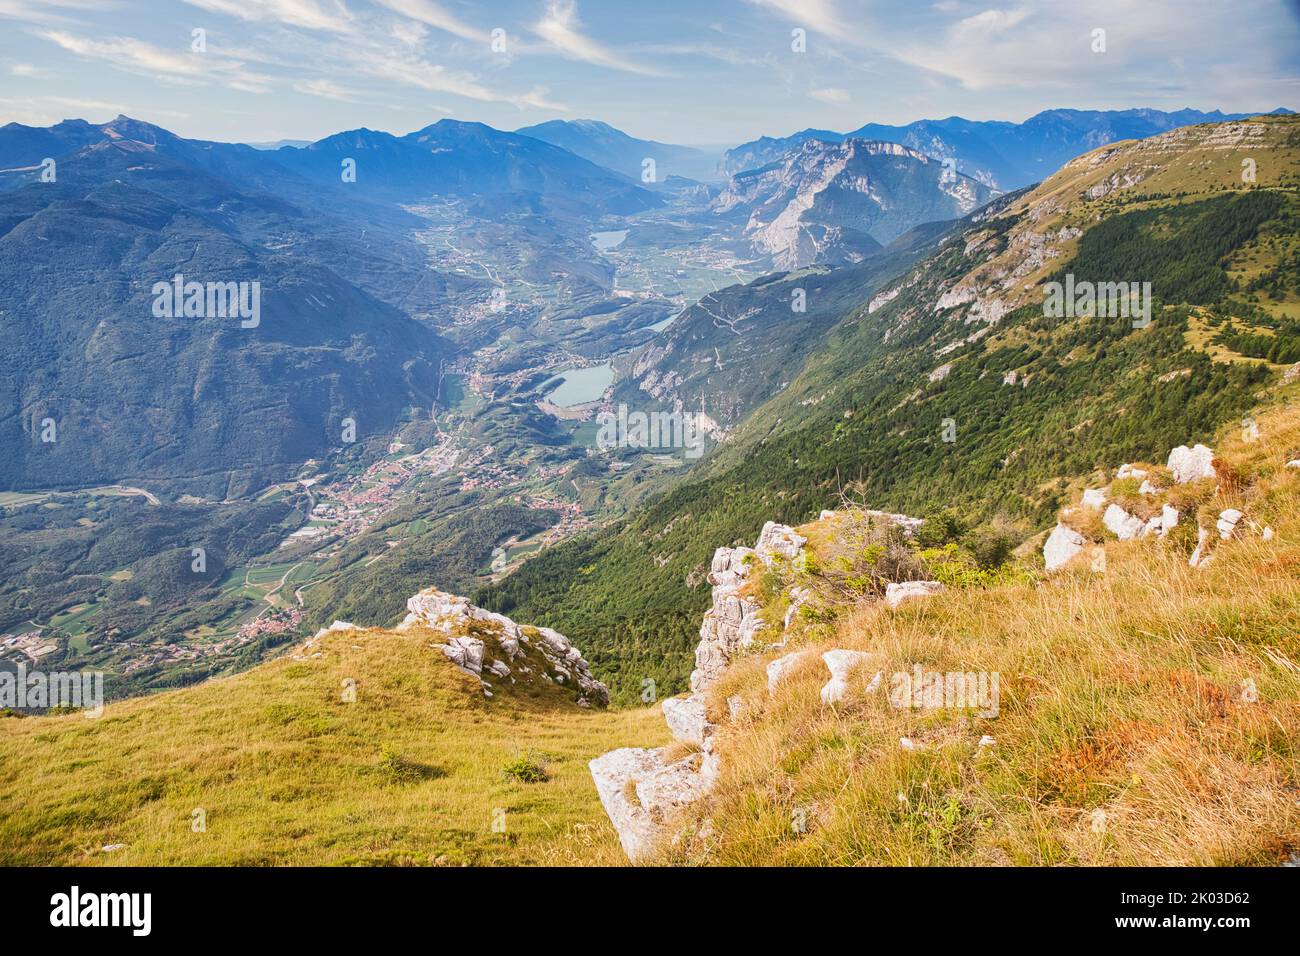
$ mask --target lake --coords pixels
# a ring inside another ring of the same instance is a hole
[[[629,234],[629,230],[625,230],[594,232],[591,236],[591,240],[598,251],[608,251],[616,248],[624,242]]]
[[[561,383],[546,395],[546,400],[558,406],[566,408],[598,400],[613,381],[615,373],[612,365],[606,364],[589,367],[568,369],[559,372],[553,382],[559,379]]]

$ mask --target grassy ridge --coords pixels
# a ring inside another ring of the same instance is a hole
[[[746,714],[716,738],[723,769],[718,790],[681,825],[686,839],[663,857],[667,862],[766,865],[1277,865],[1300,848],[1300,472],[1281,465],[1300,452],[1300,408],[1294,387],[1288,404],[1258,415],[1261,437],[1248,445],[1228,432],[1215,444],[1239,483],[1222,482],[1210,512],[1233,506],[1276,533],[1268,542],[1255,531],[1217,546],[1213,564],[1193,571],[1182,548],[1151,540],[1107,544],[1104,574],[1091,571],[1087,561],[1049,581],[958,591],[890,613],[879,605],[847,605],[833,624],[808,626],[793,648],[849,648],[874,653],[886,677],[921,664],[929,671],[999,672],[1002,694],[998,716],[985,720],[966,711],[894,709],[884,694],[861,691],[870,674],[858,674],[858,695],[837,711],[821,706],[817,691],[828,675],[814,652],[769,696],[763,667],[779,651],[736,664],[713,690],[709,709],[726,714],[728,697],[740,696]],[[903,736],[923,749],[902,750]],[[697,836],[706,817],[711,836]],[[996,742],[978,747],[985,733]]]
[[[614,712],[581,710],[556,698],[515,695],[500,681],[493,701],[483,699],[476,680],[456,671],[430,644],[441,636],[419,629],[408,632],[338,632],[322,639],[319,658],[281,659],[198,687],[109,704],[103,716],[0,717],[0,865],[570,864],[623,862],[593,789],[585,762],[611,748],[667,739],[662,719],[653,709]],[[526,784],[503,770],[519,760],[544,769],[546,781]],[[192,822],[196,808],[206,812],[206,832],[193,832]],[[345,680],[355,681],[355,703],[342,699]],[[100,850],[114,842],[127,845],[114,853]]]

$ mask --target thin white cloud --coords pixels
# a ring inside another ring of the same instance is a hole
[[[318,79],[299,82],[292,85],[295,91],[308,95],[344,102],[356,102],[356,97],[354,93],[328,79]]]
[[[10,75],[26,78],[38,78],[50,76],[50,71],[32,64],[24,63],[13,63],[9,68]]]
[[[164,50],[132,37],[113,37],[103,40],[95,40],[56,30],[44,30],[38,34],[67,51],[84,58],[105,61],[126,72],[155,77],[182,84],[195,84],[211,80],[219,82],[232,89],[253,93],[270,92],[273,78],[246,70],[243,63],[212,52],[202,54]]]
[[[141,72],[184,77],[199,77],[205,72],[201,62],[196,55],[163,50],[143,41],[128,37],[114,37],[103,41],[76,36],[63,31],[45,30],[39,35],[78,56],[107,61],[117,66]]]
[[[841,88],[823,88],[811,90],[808,94],[810,98],[826,103],[841,104],[849,102],[850,98],[848,90]]]
[[[564,104],[553,101],[548,98],[548,90],[543,87],[537,87],[515,100],[515,105],[521,108],[529,107],[542,110],[565,113],[571,112],[570,108]]]
[[[391,37],[404,45],[413,47],[421,45],[428,33],[428,28],[423,24],[414,21],[404,20],[395,20],[389,31]]]
[[[403,16],[420,23],[465,39],[488,43],[490,38],[490,32],[468,24],[432,0],[374,0],[377,4]]]
[[[356,70],[381,79],[431,92],[449,93],[477,101],[506,103],[519,107],[529,107],[565,112],[566,107],[547,100],[544,89],[535,88],[521,95],[501,92],[487,87],[471,75],[420,59],[395,55],[381,55],[375,51],[357,51],[353,65]]]
[[[207,11],[224,14],[248,21],[277,21],[290,26],[337,33],[346,33],[354,28],[354,18],[341,0],[184,0],[187,4]]]
[[[36,24],[68,24],[78,19],[66,14],[90,12],[109,9],[115,5],[114,0],[0,0],[0,19],[11,19]]]
[[[625,72],[649,76],[665,76],[662,71],[631,60],[582,33],[575,0],[549,0],[543,18],[531,27],[532,31],[567,59],[585,62]]]
[[[763,63],[763,58],[749,55],[739,49],[710,43],[686,43],[655,43],[639,44],[634,48],[637,53],[656,55],[708,58],[735,66],[751,66]]]
[[[828,37],[856,42],[848,30],[849,25],[831,0],[746,0],[752,5],[768,9],[789,19],[792,27],[803,27]]]

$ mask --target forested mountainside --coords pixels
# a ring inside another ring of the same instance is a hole
[[[80,488],[113,482],[147,480],[185,492],[223,498],[244,495],[295,473],[304,461],[344,445],[345,419],[360,423],[361,435],[389,429],[414,405],[431,406],[436,399],[439,366],[450,348],[433,330],[367,292],[331,268],[326,247],[338,222],[244,185],[210,171],[204,150],[147,125],[122,122],[98,130],[101,138],[60,158],[56,182],[33,182],[4,193],[0,242],[0,311],[16,320],[0,324],[0,345],[6,357],[0,381],[7,412],[0,424],[8,454],[0,465],[0,481],[6,488]],[[211,308],[209,284],[238,284],[242,312]],[[198,284],[197,308],[187,311],[188,292],[159,309],[159,286]],[[241,163],[256,166],[234,147],[224,147]],[[0,144],[6,150],[16,137],[7,129]]]
[[[1278,339],[1278,356],[1297,335],[1294,259],[1300,227],[1300,122],[1281,116],[1185,128],[1143,141],[1114,144],[1075,159],[1038,187],[972,223],[922,262],[848,310],[777,396],[758,409],[693,478],[623,523],[541,554],[505,580],[479,591],[477,604],[559,628],[579,642],[617,700],[632,700],[646,676],[670,688],[682,687],[706,593],[704,577],[714,546],[754,536],[766,519],[796,523],[848,496],[874,507],[924,516],[959,506],[977,526],[964,534],[1002,540],[985,549],[984,562],[996,567],[1011,546],[1044,529],[1064,499],[1069,477],[1156,455],[1242,414],[1282,366],[1230,347],[1244,335]],[[1047,282],[1150,284],[1150,322],[1135,314],[1047,314]]]

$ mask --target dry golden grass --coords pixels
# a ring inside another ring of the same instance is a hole
[[[1226,432],[1214,446],[1241,481],[1211,502],[1214,508],[1243,507],[1250,519],[1276,533],[1267,543],[1256,530],[1217,546],[1210,566],[1191,570],[1183,553],[1153,540],[1108,544],[1105,574],[1092,573],[1087,562],[1043,583],[954,592],[892,612],[868,603],[849,610],[831,639],[809,645],[815,651],[838,647],[870,651],[884,658],[885,680],[920,663],[929,671],[996,672],[1000,678],[1000,711],[994,719],[950,709],[894,709],[885,692],[858,695],[838,711],[822,706],[817,692],[828,675],[817,654],[810,654],[769,697],[763,667],[775,654],[736,663],[715,688],[711,711],[733,694],[745,701],[744,716],[721,732],[722,775],[717,790],[682,823],[683,840],[664,857],[671,862],[766,865],[1094,864],[1117,865],[1268,865],[1300,849],[1300,472],[1282,467],[1300,443],[1300,405],[1292,401],[1258,413],[1259,440]],[[923,746],[910,752],[899,747],[903,736]],[[976,745],[985,733],[996,739],[990,748]]]
[[[157,696],[110,704],[99,720],[78,715],[0,719],[0,864],[168,865],[181,864],[618,864],[626,862],[593,788],[586,761],[614,747],[661,743],[669,737],[657,707],[616,712],[586,711],[558,698],[513,695],[496,680],[497,697],[485,701],[474,679],[458,671],[429,645],[437,636],[419,629],[409,632],[340,632],[324,637],[320,659],[271,661],[240,675]],[[549,778],[543,783],[509,780],[502,767],[523,755],[541,762]],[[192,832],[194,809],[206,812],[206,832]],[[342,688],[345,680],[356,681],[356,701],[344,702]],[[102,845],[125,843],[126,848],[105,854]]]

